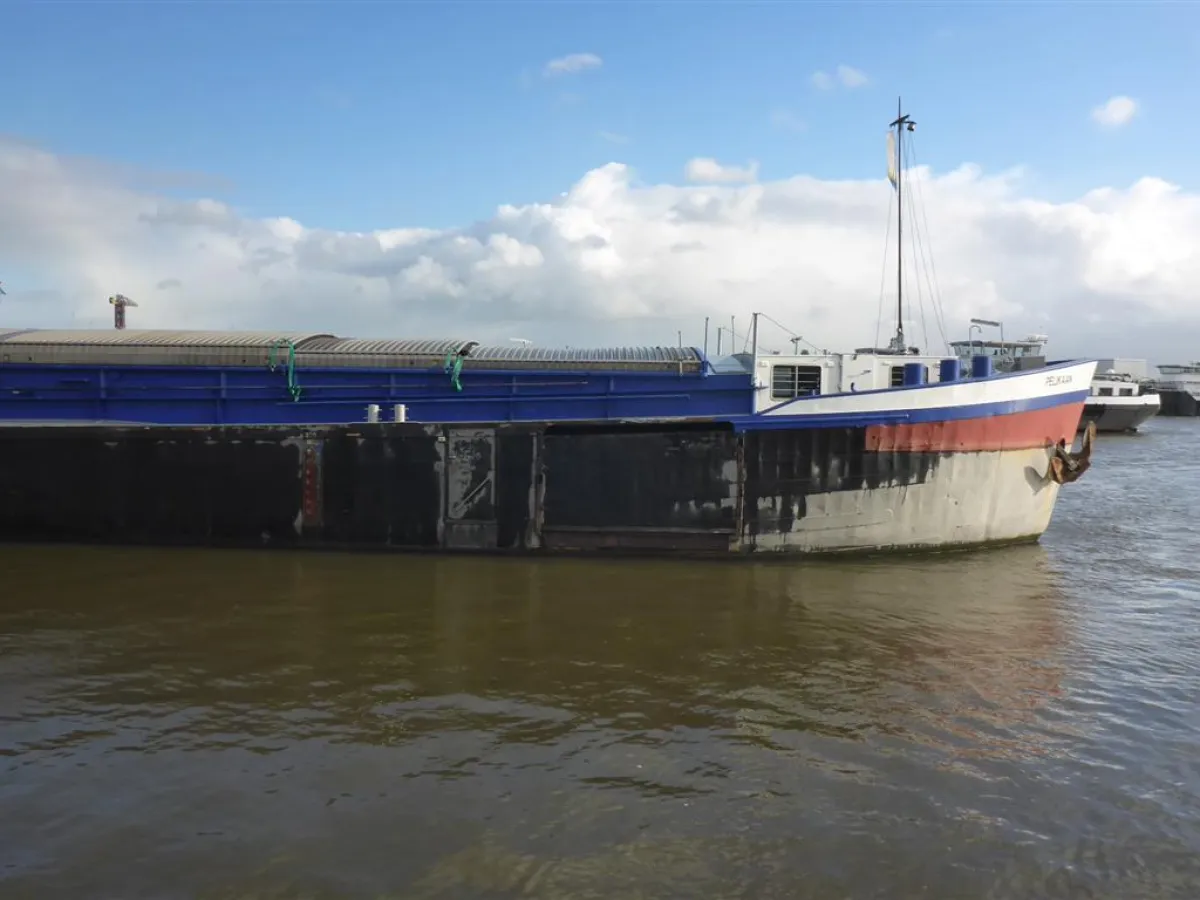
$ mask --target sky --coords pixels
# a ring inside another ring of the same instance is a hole
[[[0,327],[111,327],[110,294],[133,297],[129,327],[305,330],[359,336],[527,339],[543,345],[699,344],[733,317],[741,348],[752,312],[762,312],[761,345],[786,350],[792,334],[817,347],[846,350],[887,340],[895,326],[895,195],[886,178],[886,133],[900,97],[917,126],[907,163],[905,327],[911,341],[934,353],[967,336],[971,316],[1003,321],[1006,337],[1049,334],[1049,355],[1134,356],[1160,363],[1200,358],[1200,188],[1193,148],[1200,146],[1200,5],[1180,3],[702,3],[100,2],[1,4],[0,111]]]

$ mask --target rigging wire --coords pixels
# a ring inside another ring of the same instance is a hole
[[[885,288],[888,272],[888,251],[889,247],[893,205],[895,201],[895,189],[889,191],[888,212],[886,218],[887,225],[885,234],[881,278],[875,337],[873,346],[878,349],[882,324]]]
[[[916,188],[923,227],[914,231],[931,296],[936,325],[946,349],[950,350],[946,330],[944,309],[934,259],[931,234],[928,224],[920,177],[916,181]],[[908,151],[915,167],[919,165],[914,139],[910,135]],[[922,230],[926,234],[923,242],[920,236]]]
[[[910,297],[914,292],[914,286],[916,295],[923,341],[922,346],[928,351],[929,341],[925,301],[925,292],[921,283],[920,270],[917,266],[910,265],[905,271],[905,286],[906,292]],[[916,257],[912,261],[918,264],[922,262],[919,251],[920,245],[920,238],[915,215],[911,202],[906,210],[910,234],[912,234],[913,250],[909,257]]]
[[[729,334],[731,337],[730,344],[731,348],[735,348],[734,340],[738,339],[742,339],[743,345],[741,353],[748,352],[751,336],[749,332],[744,334],[738,333],[728,326],[724,325],[717,328],[718,333]],[[779,352],[771,349],[762,343],[760,338],[758,345],[759,350],[774,354]],[[736,349],[730,349],[730,355],[737,353]],[[762,317],[766,317],[766,313],[758,313]]]
[[[805,344],[820,354],[824,354],[826,351],[801,336],[766,313],[760,313],[758,314],[761,319],[765,319],[775,325],[783,331],[788,334],[798,342]]]

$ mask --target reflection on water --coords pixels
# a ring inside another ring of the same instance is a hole
[[[1183,896],[1200,875],[1197,783],[1196,558],[1166,547],[1171,529],[1143,511],[1120,516],[1120,453],[1142,454],[1154,435],[1114,448],[1065,499],[1045,546],[947,557],[780,565],[518,560],[55,548],[0,548],[0,883],[3,896],[238,897],[836,897]],[[1113,540],[1102,559],[1088,543]]]

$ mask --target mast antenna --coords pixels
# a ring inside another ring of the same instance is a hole
[[[902,111],[902,99],[898,97],[897,118],[889,124],[889,145],[888,178],[897,192],[897,309],[896,332],[889,349],[902,354],[906,352],[903,324],[903,268],[902,264],[903,250],[903,132],[913,132],[917,123]]]

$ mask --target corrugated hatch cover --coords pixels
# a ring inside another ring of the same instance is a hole
[[[440,364],[444,358],[471,343],[465,339],[425,339],[341,338],[327,333],[311,332],[142,330],[77,330],[35,329],[0,333],[0,361],[67,364],[242,365],[265,363],[271,347],[281,352],[289,341],[295,348],[298,366],[406,367]],[[569,348],[474,346],[467,355],[467,365],[501,368],[564,368],[587,367],[696,371],[703,357],[695,347],[645,346],[594,348]]]
[[[144,330],[128,329],[121,330],[81,329],[35,329],[2,334],[0,342],[11,344],[29,344],[91,346],[154,346],[269,347],[279,340],[290,340],[298,346],[303,342],[316,338],[333,338],[330,334],[314,332]]]
[[[280,345],[281,350],[290,340],[295,346],[324,334],[312,332],[136,330],[101,330],[37,329],[6,335],[0,339],[0,362],[47,363],[52,364],[147,365],[255,365],[266,364],[271,346]]]

